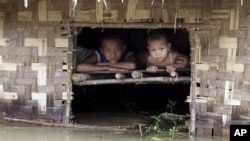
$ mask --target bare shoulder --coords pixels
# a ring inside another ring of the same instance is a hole
[[[172,51],[173,57],[174,58],[181,57],[188,58],[188,56],[177,51]]]
[[[94,52],[90,55],[84,60],[81,62],[83,63],[96,64],[98,60],[98,58],[95,52]]]

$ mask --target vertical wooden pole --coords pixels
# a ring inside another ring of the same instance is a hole
[[[190,99],[191,101],[189,106],[191,118],[190,121],[189,130],[189,134],[192,135],[195,133],[195,129],[196,113],[195,106],[196,100],[195,89],[196,85],[195,78],[195,62],[193,62],[197,59],[193,58],[193,60],[191,60],[191,82],[190,95]],[[194,30],[190,30],[189,35],[190,40],[191,54],[195,54],[194,50],[195,51],[196,51],[195,47],[195,43],[194,34],[195,34]],[[194,55],[193,57],[195,57]]]

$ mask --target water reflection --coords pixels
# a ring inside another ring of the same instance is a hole
[[[30,141],[28,140],[37,141],[161,141],[158,139],[141,138],[139,135],[135,134],[115,132],[107,132],[85,131],[77,129],[67,128],[46,127],[29,124],[18,123],[14,122],[3,122],[5,123],[0,123],[0,141]],[[186,140],[193,141],[226,141],[229,139],[224,139],[207,137],[203,138],[199,137],[183,136],[183,137],[177,140],[178,141],[182,141]]]

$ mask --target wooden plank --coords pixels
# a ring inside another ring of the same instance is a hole
[[[47,21],[47,1],[45,0],[39,0],[38,5],[38,18],[40,22],[44,22]]]
[[[18,99],[18,96],[16,92],[0,92],[0,99],[4,99],[9,100]]]
[[[225,19],[229,19],[230,17],[230,12],[232,11],[228,10],[216,9],[212,9],[211,12],[211,19],[215,20],[216,19],[220,19],[218,20]]]
[[[212,48],[210,51],[210,55],[213,56],[227,56],[228,54],[228,49],[220,48]]]
[[[208,84],[211,86],[219,88],[225,88],[225,85],[227,81],[222,80],[218,80],[208,79]]]
[[[4,92],[3,86],[4,85],[0,84],[0,93],[3,92]]]
[[[16,20],[21,21],[32,21],[32,11],[19,11],[18,14],[18,19]]]
[[[6,38],[0,38],[0,46],[7,46],[8,44],[7,43],[8,39]]]
[[[0,38],[4,37],[3,36],[4,24],[4,18],[5,20],[4,15],[5,15],[4,12],[0,12]]]
[[[32,63],[32,70],[36,70],[37,72],[37,84],[40,86],[45,86],[47,82],[47,65],[43,63]]]
[[[215,77],[219,80],[230,81],[234,81],[234,75],[233,77],[232,73],[222,72],[217,72],[217,77]]]
[[[246,56],[236,56],[236,63],[248,64],[249,66],[250,62],[250,57]]]
[[[250,93],[245,91],[238,90],[234,90],[232,97],[234,99],[244,101],[248,101],[249,103],[250,99]]]
[[[45,56],[47,52],[47,45],[46,41],[47,43],[46,39],[29,38],[28,38],[25,38],[24,45],[24,46],[29,47],[38,47],[38,56]]]
[[[54,94],[55,92],[55,86],[53,85],[47,85],[45,86],[38,86],[38,91],[44,93],[50,94]]]
[[[102,6],[104,6],[104,2],[102,1],[98,2],[97,0],[96,2],[96,21],[99,22],[103,22],[103,11],[104,7]]]
[[[205,120],[197,120],[196,123],[196,127],[201,128],[205,128],[210,129],[214,128],[214,122],[213,121]]]
[[[105,10],[103,14],[103,20],[109,22],[117,22],[118,18],[118,10],[107,10],[109,11]]]
[[[195,69],[200,70],[206,71],[209,70],[209,64],[195,64]]]
[[[149,19],[151,16],[151,11],[149,10],[135,10],[135,15],[134,13],[133,19]]]
[[[220,37],[219,40],[219,48],[237,48],[237,38],[222,37]]]
[[[69,43],[68,39],[58,38],[56,38],[55,41],[55,47],[65,47],[65,48],[69,47]]]
[[[32,79],[26,78],[16,78],[16,84],[19,85],[31,85],[33,83]]]
[[[126,17],[126,21],[128,22],[133,21],[133,18],[135,14],[137,2],[136,2],[133,0],[128,0],[127,10]]]
[[[197,130],[196,135],[201,137],[204,136],[205,132],[204,128],[197,128]]]
[[[30,95],[32,96],[32,100],[37,100],[38,102],[38,113],[45,114],[46,112],[47,102],[46,98],[47,100],[47,94],[45,93],[36,93],[34,92]]]
[[[10,85],[10,92],[15,92],[19,95],[24,95],[25,93],[25,87],[22,85]]]
[[[228,105],[220,104],[216,104],[214,107],[215,114],[216,113],[221,114],[225,114],[230,115],[232,111],[232,106]]]
[[[238,30],[239,20],[239,10],[236,10],[234,7],[232,10],[231,8],[230,15],[230,27],[229,25],[230,29],[231,30]]]
[[[76,22],[85,22],[90,21],[90,11],[89,10],[85,10],[83,11],[77,11],[75,16],[74,19]]]
[[[211,6],[210,2],[211,4],[210,0],[202,0],[201,7],[201,19],[203,20],[207,20],[205,21],[210,20],[211,16],[211,8],[210,10]]]
[[[216,89],[214,88],[204,88],[196,87],[196,92],[195,90],[196,94],[197,95],[211,97],[216,97]]]
[[[231,62],[228,61],[227,64],[227,71],[231,71],[239,73],[243,73],[244,71],[244,69],[245,65],[243,64],[235,64]]]
[[[50,47],[55,47],[55,33],[54,29],[50,29],[48,30],[47,31],[47,46]],[[47,56],[49,52],[50,53],[49,51],[47,54]],[[48,51],[48,48],[47,49]]]
[[[168,10],[164,8],[163,10],[162,8],[162,18],[164,23],[165,23],[169,22],[168,11]]]
[[[58,22],[62,21],[62,11],[47,11],[47,15],[48,21],[52,21],[50,22],[54,21]]]
[[[2,63],[0,66],[0,70],[12,71],[16,71],[17,67],[17,64],[13,63]]]
[[[38,6],[38,1],[34,1],[33,4],[32,19],[32,28],[33,30],[37,30],[39,27],[39,14],[38,11],[39,13],[38,9],[39,11]]]

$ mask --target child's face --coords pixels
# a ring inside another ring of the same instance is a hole
[[[102,51],[107,60],[111,63],[115,63],[119,61],[121,59],[122,55],[123,54],[125,50],[125,46],[121,45],[121,43],[119,41],[115,40],[111,40],[113,39],[109,40],[103,41]]]
[[[161,38],[163,39],[153,40],[148,42],[148,49],[151,56],[156,60],[160,62],[165,60],[167,57],[169,50],[170,52],[171,44],[166,42],[165,39]]]

